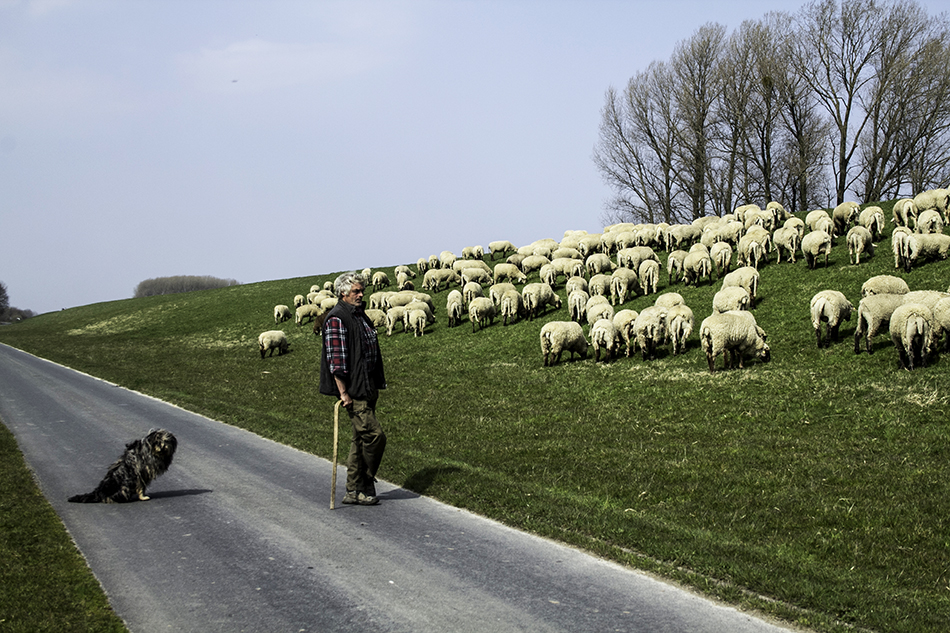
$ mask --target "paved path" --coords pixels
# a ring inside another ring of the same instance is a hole
[[[566,546],[537,538],[380,481],[381,505],[374,507],[340,506],[331,512],[328,502],[331,467],[327,461],[0,345],[0,417],[15,435],[42,488],[105,589],[113,607],[133,632],[186,631],[331,632],[335,631],[478,632],[531,631],[776,632],[784,629]],[[67,504],[68,495],[92,490],[127,442],[159,427],[170,429],[180,440],[172,468],[150,487],[151,501],[126,504]],[[338,478],[341,488],[346,474],[341,467]]]

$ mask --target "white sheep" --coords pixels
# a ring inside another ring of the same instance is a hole
[[[807,226],[810,232],[816,230],[816,225],[820,222],[822,222],[826,219],[831,221],[831,217],[827,211],[820,209],[814,210],[807,213],[804,222],[805,226]]]
[[[667,259],[668,279],[668,285],[674,283],[674,276],[677,277],[676,282],[680,279],[685,278],[684,263],[688,253],[683,250],[675,250],[670,252]],[[730,258],[731,256],[731,247],[730,249]]]
[[[893,231],[891,238],[891,243],[894,260],[894,265],[895,269],[899,269],[903,267],[908,249],[907,239],[912,233],[908,227],[898,226]]]
[[[639,275],[635,271],[622,267],[616,269],[611,275],[610,288],[611,304],[615,305],[624,303],[628,300],[628,296],[635,296],[641,288]]]
[[[897,349],[900,363],[905,370],[909,370],[926,365],[930,354],[933,342],[934,319],[932,311],[925,305],[918,303],[905,303],[894,310],[889,323],[889,331],[891,339]]]
[[[380,309],[384,310],[389,307],[388,300],[396,292],[390,291],[385,291],[381,292],[376,292],[370,295],[369,300],[369,308],[374,309]]]
[[[453,327],[461,322],[464,314],[464,301],[462,293],[457,290],[452,290],[447,297],[446,310],[449,327]]]
[[[733,254],[732,246],[727,242],[715,242],[710,249],[709,255],[712,262],[715,266],[717,271],[717,278],[721,279],[724,275],[729,273]]]
[[[866,296],[860,300],[857,310],[857,324],[854,336],[854,353],[859,355],[861,351],[860,344],[861,339],[865,338],[865,348],[869,355],[873,352],[871,341],[879,332],[884,324],[888,324],[895,309],[904,303],[904,294],[875,294]]]
[[[934,209],[946,215],[947,212],[950,207],[950,192],[946,189],[930,189],[922,192],[916,195],[913,200],[918,210],[922,212],[928,209]]]
[[[827,323],[824,345],[830,347],[831,341],[839,341],[839,328],[842,321],[848,321],[854,309],[853,305],[842,292],[834,290],[822,290],[812,297],[810,304],[810,313],[813,327],[815,331],[818,348],[823,347],[821,327],[822,322]]]
[[[757,324],[754,317],[750,312],[740,311],[732,311],[723,313],[712,314],[701,323],[699,334],[702,347],[706,355],[708,367],[711,373],[715,372],[715,362],[719,354],[723,354],[723,369],[733,368],[738,363],[738,368],[744,368],[744,356],[751,355],[765,362],[770,361],[770,349],[767,343],[767,335]]]
[[[590,295],[601,295],[605,296],[610,293],[611,275],[597,274],[590,278],[588,285],[588,291]]]
[[[711,259],[707,253],[698,250],[696,251],[691,250],[683,261],[684,279],[686,285],[697,285],[702,278],[710,279],[712,264]]]
[[[827,268],[828,261],[828,257],[831,251],[832,243],[831,235],[827,231],[818,229],[809,232],[802,238],[801,245],[801,249],[809,269],[815,269],[819,256],[824,255],[824,264]]]
[[[641,288],[645,295],[655,294],[657,291],[660,264],[655,260],[642,260],[638,271],[639,283]]]
[[[387,336],[391,336],[397,323],[403,324],[403,328],[405,332],[405,317],[407,312],[405,306],[393,306],[388,309],[386,313],[387,323]]]
[[[412,278],[416,278],[416,273],[412,271],[408,265],[400,265],[395,267],[394,272],[395,275],[398,275],[399,273],[403,273]]]
[[[684,305],[685,302],[681,294],[674,292],[665,292],[665,293],[658,295],[654,302],[655,306],[667,308],[668,309],[678,305]]]
[[[938,300],[932,309],[934,320],[934,348],[939,349],[941,338],[946,334],[946,340],[942,350],[950,353],[950,296]]]
[[[295,324],[298,326],[302,325],[306,322],[310,322],[321,315],[326,311],[320,305],[308,304],[304,304],[296,309],[295,314]]]
[[[366,309],[365,314],[375,329],[376,328],[383,327],[387,325],[386,313],[382,310],[378,309]]]
[[[910,271],[912,267],[918,260],[929,259],[946,259],[950,250],[950,235],[942,234],[913,234],[908,237],[906,243],[906,255],[904,262],[905,271]]]
[[[451,251],[445,250],[439,254],[438,259],[438,263],[441,268],[451,268],[455,262],[457,258]],[[431,258],[430,263],[431,265]]]
[[[589,303],[586,310],[587,324],[592,325],[601,318],[613,319],[614,313],[613,307],[608,303],[597,303],[591,304]]]
[[[894,205],[892,211],[894,226],[910,227],[915,223],[919,211],[916,204],[913,199],[906,198],[897,200]]]
[[[636,339],[635,328],[635,322],[638,315],[637,311],[629,309],[624,309],[615,313],[613,319],[613,323],[626,348],[626,356],[630,357],[634,350]]]
[[[798,233],[799,241],[804,235],[805,222],[800,218],[796,217],[791,217],[785,221],[782,228],[793,228]]]
[[[524,258],[521,263],[521,269],[526,275],[532,272],[539,271],[542,266],[546,264],[550,264],[550,260],[547,256],[533,254]]]
[[[737,287],[743,288],[749,293],[750,301],[750,308],[754,308],[757,297],[760,278],[759,272],[754,268],[749,266],[745,266],[730,273],[723,278],[722,288]]]
[[[650,306],[643,309],[638,315],[634,323],[634,331],[638,346],[642,352],[643,360],[651,360],[656,359],[657,348],[665,343],[667,339],[667,309],[659,306]]]
[[[585,262],[585,266],[588,276],[592,276],[596,274],[605,273],[609,273],[617,267],[605,253],[595,252],[588,256]]]
[[[472,331],[476,332],[476,324],[479,329],[483,329],[487,323],[492,325],[497,312],[496,306],[488,297],[475,297],[469,304],[469,317],[472,324]]]
[[[390,286],[390,282],[389,278],[386,272],[382,271],[375,271],[372,276],[372,285],[374,289],[377,289]]]
[[[619,349],[621,337],[618,332],[611,319],[607,318],[601,318],[591,325],[590,334],[591,344],[594,350],[594,356],[595,362],[599,362],[601,350],[604,350],[604,362],[608,362],[611,358]]]
[[[862,298],[872,295],[887,294],[906,294],[911,291],[906,281],[902,278],[891,275],[878,275],[868,279],[862,284],[861,291]]]
[[[418,309],[407,310],[404,317],[404,331],[412,331],[416,337],[424,335],[424,330],[428,322],[427,316],[424,310]]]
[[[489,273],[477,268],[464,268],[460,273],[463,285],[467,285],[474,282],[480,284],[489,285],[493,283],[492,277]]]
[[[500,304],[500,310],[503,321],[503,325],[507,326],[510,318],[512,324],[516,318],[522,319],[526,314],[524,306],[523,298],[517,290],[509,290],[503,294]]]
[[[516,265],[507,262],[503,262],[495,265],[493,273],[493,280],[496,284],[503,281],[512,281],[524,284],[527,280],[526,276]]]
[[[764,259],[764,249],[762,243],[757,239],[755,235],[746,234],[741,237],[738,243],[737,252],[737,265],[745,266],[749,266],[757,269],[760,260]]]
[[[556,286],[559,273],[557,267],[552,264],[544,264],[539,271],[539,277],[540,281],[546,283],[554,289]]]
[[[849,260],[851,264],[860,264],[860,259],[862,252],[873,256],[874,250],[874,246],[871,233],[868,229],[860,225],[856,225],[849,230],[846,237],[849,253]]]
[[[465,304],[470,306],[473,299],[481,297],[484,297],[484,292],[481,284],[474,282],[469,282],[464,285],[462,293]]]
[[[750,294],[745,288],[736,286],[737,287],[725,287],[716,292],[713,298],[712,313],[722,313],[722,312],[743,310],[748,311],[750,307]]]
[[[580,323],[586,314],[586,305],[590,297],[584,290],[573,290],[568,296],[568,307],[571,320]]]
[[[289,343],[284,332],[279,330],[272,330],[261,333],[258,338],[260,353],[262,360],[265,356],[265,352],[268,352],[271,357],[276,348],[279,356],[289,351]]]
[[[510,241],[504,240],[500,240],[498,241],[493,241],[489,243],[490,258],[494,259],[496,254],[499,253],[504,257],[507,252],[517,250],[515,246]]]
[[[294,296],[294,308],[296,308],[307,303],[307,298],[303,295],[299,294]]]
[[[419,258],[416,263],[418,273],[423,274],[427,271],[429,267],[428,264],[428,260],[425,258]]]
[[[858,219],[858,224],[869,230],[874,240],[880,240],[883,235],[885,224],[885,219],[883,209],[878,206],[868,206],[860,212]]]
[[[431,268],[424,273],[422,288],[435,292],[439,292],[443,285],[447,288],[450,283],[461,285],[462,281],[459,273],[451,268]]]
[[[920,212],[915,225],[915,232],[921,234],[925,234],[942,233],[944,229],[944,221],[940,213],[934,209],[930,209]]]
[[[502,297],[506,291],[517,290],[513,283],[503,282],[501,283],[496,283],[489,287],[489,293],[488,295],[496,305],[500,305]]]
[[[582,277],[570,277],[565,284],[565,290],[568,294],[575,290],[583,290],[584,292],[588,292],[588,283],[586,279]]]
[[[834,232],[837,235],[844,235],[848,229],[857,219],[860,206],[857,202],[846,201],[836,206],[832,213]]]
[[[668,335],[672,345],[672,352],[674,355],[685,352],[686,342],[693,330],[694,324],[694,315],[692,310],[684,304],[678,304],[669,308],[667,313]]]
[[[540,333],[540,343],[544,366],[553,365],[560,362],[561,354],[566,351],[570,353],[571,360],[576,352],[582,359],[586,358],[589,345],[580,324],[570,321],[550,321],[543,326]]]
[[[281,304],[274,307],[274,319],[276,324],[289,320],[294,317],[292,313],[291,314],[290,308],[286,305]]]
[[[562,303],[560,298],[547,283],[532,283],[524,286],[522,291],[522,295],[529,320],[533,320],[545,306],[550,305],[556,309],[560,308]]]
[[[779,264],[782,256],[785,252],[787,259],[794,264],[796,260],[796,252],[799,247],[801,236],[797,228],[790,226],[787,225],[777,229],[773,234],[773,249],[777,254]]]

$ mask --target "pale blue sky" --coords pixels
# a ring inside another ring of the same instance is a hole
[[[776,8],[795,12],[802,3],[767,1],[560,2],[556,1],[454,2],[126,1],[0,0],[0,274],[13,306],[38,312],[130,297],[140,280],[168,275],[212,275],[244,283],[411,262],[434,253],[504,239],[520,245],[575,229],[599,231],[604,199],[610,197],[591,160],[605,89],[620,86],[654,60],[668,60],[674,46],[708,22],[719,22],[731,30]],[[922,3],[933,14],[947,9],[947,1]]]

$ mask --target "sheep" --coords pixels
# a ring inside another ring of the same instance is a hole
[[[458,272],[450,268],[431,268],[424,273],[422,288],[435,292],[439,292],[443,285],[447,286],[451,283],[462,285],[461,277]]]
[[[939,212],[933,209],[929,209],[920,212],[915,225],[915,232],[921,234],[925,234],[942,233],[944,228],[944,221]]]
[[[815,269],[819,256],[824,255],[824,263],[826,268],[828,263],[828,257],[831,251],[832,243],[831,235],[827,231],[821,230],[813,230],[805,235],[802,239],[801,244],[801,249],[809,269]]]
[[[950,250],[950,235],[942,234],[913,234],[908,236],[906,246],[906,257],[904,257],[904,265],[905,271],[910,272],[912,267],[919,259],[930,258],[946,259]]]
[[[710,256],[711,262],[715,265],[717,272],[717,278],[721,279],[726,274],[730,271],[733,252],[732,246],[727,242],[716,242],[710,249]]]
[[[916,220],[918,213],[918,209],[916,204],[913,199],[906,198],[897,200],[894,205],[892,211],[894,226],[910,227]]]
[[[419,274],[424,274],[429,268],[428,264],[428,260],[424,258],[419,258],[416,263],[417,270]]]
[[[583,260],[566,257],[556,257],[551,260],[550,266],[554,267],[557,272],[568,278],[574,276],[583,277],[586,273],[586,268]]]
[[[821,327],[822,322],[827,322],[824,346],[830,346],[832,341],[838,342],[839,338],[839,328],[842,321],[848,321],[854,309],[853,305],[842,292],[834,290],[822,290],[813,296],[810,302],[810,312],[813,326],[816,336],[818,349],[823,347]]]
[[[748,234],[741,237],[738,246],[737,265],[750,266],[757,269],[760,261],[764,258],[764,251],[762,243],[753,236]]]
[[[673,292],[666,292],[658,296],[654,302],[655,306],[667,308],[671,308],[678,305],[684,305],[685,303],[683,297],[679,293]]]
[[[634,323],[634,331],[638,345],[642,353],[643,360],[651,360],[656,359],[656,351],[658,346],[664,344],[667,338],[667,318],[668,310],[662,307],[650,306],[643,309],[638,315]]]
[[[873,240],[880,240],[883,235],[883,231],[885,227],[884,211],[878,206],[868,206],[860,212],[857,223],[867,229],[871,234]]]
[[[446,310],[449,327],[453,327],[461,322],[464,312],[464,301],[462,293],[457,290],[452,290],[447,297]]]
[[[891,238],[891,242],[894,259],[894,268],[899,269],[903,267],[908,248],[907,240],[911,233],[910,229],[902,226],[897,226],[893,231]]]
[[[660,264],[655,260],[644,260],[640,265],[638,273],[640,286],[645,295],[655,294],[657,291]]]
[[[699,281],[704,278],[709,279],[711,274],[712,262],[708,254],[701,251],[691,251],[687,255],[683,262],[684,280],[686,285],[698,285]]]
[[[476,282],[470,282],[465,284],[462,293],[465,304],[470,306],[473,299],[477,298],[484,297],[484,292],[482,286]]]
[[[412,331],[416,337],[424,335],[424,330],[428,322],[426,314],[422,309],[413,309],[405,312],[404,319],[404,332]]]
[[[494,259],[496,254],[499,253],[504,257],[507,252],[517,250],[515,246],[510,241],[504,240],[500,240],[498,241],[493,241],[489,243],[490,259]]]
[[[434,314],[429,305],[426,302],[416,299],[405,306],[406,314],[415,310],[422,310],[426,315],[427,323],[435,323],[435,319]]]
[[[497,284],[502,281],[514,281],[523,284],[528,280],[526,276],[517,266],[506,262],[495,264],[493,275],[493,282]]]
[[[416,273],[412,271],[408,265],[400,265],[395,267],[394,272],[395,275],[398,275],[399,273],[403,273],[412,278],[416,278]]]
[[[637,272],[641,263],[646,260],[652,260],[659,261],[653,249],[647,246],[635,246],[622,249],[617,252],[617,266],[629,268]]]
[[[539,271],[542,266],[550,263],[550,259],[542,255],[530,255],[521,261],[521,269],[526,275],[535,271]]]
[[[816,224],[826,219],[831,221],[831,217],[827,211],[819,209],[808,212],[803,223],[809,228],[810,232],[816,230]]]
[[[701,236],[702,232],[701,228],[694,225],[672,225],[667,234],[667,239],[666,250],[670,251],[681,248],[683,246],[689,246],[696,242]]]
[[[463,247],[462,252],[462,259],[476,259],[480,260],[484,255],[484,248],[480,245],[476,245],[469,247]]]
[[[749,310],[750,304],[750,294],[745,288],[739,287],[724,287],[714,295],[712,308],[714,313],[720,313],[730,311]]]
[[[319,306],[323,312],[329,311],[331,309],[337,304],[338,300],[336,297],[328,297],[323,299],[319,302]]]
[[[388,275],[383,271],[375,271],[372,276],[372,285],[374,289],[377,289],[390,286],[390,281]]]
[[[869,255],[873,255],[874,251],[874,246],[872,240],[872,235],[868,229],[860,225],[856,225],[849,230],[846,238],[849,254],[849,260],[851,264],[860,264],[860,260],[861,254],[865,252]]]
[[[503,318],[503,325],[507,326],[510,318],[512,324],[516,318],[522,319],[526,314],[524,306],[523,298],[517,290],[511,290],[504,293],[500,303],[500,311]]]
[[[667,315],[668,331],[668,336],[672,344],[672,353],[675,355],[681,353],[685,350],[686,341],[691,334],[694,326],[694,315],[691,309],[684,304],[678,304],[668,309]]]
[[[540,281],[546,283],[554,289],[556,286],[558,275],[558,269],[552,264],[545,264],[540,268],[539,275]]]
[[[610,361],[612,355],[616,354],[619,349],[620,341],[620,336],[611,319],[605,317],[598,320],[591,326],[590,333],[591,344],[594,350],[594,356],[595,362],[599,362],[601,350],[604,350],[604,362]]]
[[[465,268],[460,273],[463,285],[467,285],[470,283],[476,283],[488,285],[493,283],[492,277],[489,273],[477,268]]]
[[[533,321],[535,317],[539,315],[541,310],[547,305],[551,305],[555,308],[561,308],[561,299],[550,286],[544,283],[533,283],[525,286],[522,290],[521,295],[524,300],[525,309],[528,313],[528,320]]]
[[[778,257],[777,261],[780,263],[783,252],[787,255],[787,259],[794,264],[796,260],[796,252],[799,247],[801,236],[798,230],[794,227],[787,224],[776,230],[773,234],[772,246]]]
[[[308,323],[326,311],[321,306],[312,304],[304,304],[296,309],[295,314],[295,324],[299,326],[303,325],[305,318]]]
[[[588,281],[582,277],[570,277],[565,284],[565,291],[569,294],[575,290],[581,290],[588,293]]]
[[[636,296],[638,290],[640,290],[640,279],[636,272],[626,268],[619,268],[610,275],[610,303],[614,305],[627,302],[627,295]]]
[[[754,308],[758,290],[760,275],[756,269],[748,266],[735,270],[724,277],[721,288],[738,287],[744,288],[749,293],[750,301],[750,308]]]
[[[834,232],[835,235],[841,235],[845,234],[847,230],[856,220],[860,206],[857,202],[846,201],[836,206],[832,213]]]
[[[258,338],[260,353],[262,360],[265,356],[265,352],[268,352],[271,357],[276,348],[279,356],[289,351],[289,343],[284,332],[279,330],[272,330],[261,333]]]
[[[294,296],[294,308],[296,308],[307,303],[306,296],[299,294]]]
[[[439,254],[438,259],[438,265],[442,268],[446,269],[451,268],[455,262],[457,258],[451,251],[445,250]],[[431,258],[430,261],[431,264]]]
[[[563,240],[560,247],[551,253],[552,264],[557,259],[570,259],[583,260],[582,254],[576,248],[564,246]]]
[[[281,304],[274,307],[274,315],[275,325],[285,321],[289,320],[294,317],[290,310],[290,308],[286,305]]]
[[[614,313],[613,307],[608,303],[597,303],[591,304],[589,303],[586,310],[587,324],[592,325],[601,319],[613,319]]]
[[[387,324],[387,336],[392,336],[396,323],[402,323],[405,331],[405,317],[407,312],[405,306],[393,306],[386,312]]]
[[[513,283],[504,282],[502,283],[496,283],[489,287],[489,293],[488,295],[496,305],[500,305],[503,294],[510,290],[517,290]]]
[[[383,310],[377,309],[366,309],[365,314],[375,329],[387,325],[386,313]]]
[[[494,319],[497,314],[497,309],[494,303],[488,297],[476,297],[469,303],[469,317],[472,324],[472,328],[473,334],[476,330],[476,324],[480,330],[485,327],[486,323],[493,324]]]
[[[906,303],[893,310],[889,325],[889,331],[891,339],[898,351],[899,360],[902,368],[911,372],[917,366],[926,366],[933,342],[934,319],[932,311],[925,305],[918,303]]]
[[[396,293],[391,291],[386,291],[384,292],[376,292],[370,295],[369,300],[369,308],[374,309],[380,309],[384,310],[389,307],[388,302],[389,298]]]
[[[723,313],[712,314],[701,323],[699,334],[702,347],[706,355],[710,373],[715,373],[715,361],[719,354],[723,354],[723,369],[733,368],[738,360],[739,369],[744,368],[744,357],[749,354],[765,362],[770,362],[770,349],[767,343],[767,335],[757,324],[754,317],[750,312],[738,311],[732,311]]]
[[[588,283],[588,291],[590,295],[605,295],[609,293],[610,289],[611,277],[604,274],[593,275]]]
[[[568,296],[568,307],[571,318],[572,321],[581,322],[586,313],[586,305],[590,297],[587,293],[581,290],[574,290]]]
[[[607,255],[599,252],[595,252],[588,256],[584,263],[589,277],[601,273],[608,273],[616,269],[616,266]]]
[[[921,212],[930,209],[934,209],[945,214],[950,206],[950,192],[946,189],[930,189],[922,192],[916,195],[913,200],[917,208]]]
[[[633,352],[634,345],[631,345],[631,341],[635,342],[636,338],[634,327],[638,312],[630,309],[624,309],[615,313],[613,319],[613,323],[626,348],[626,356],[630,357]]]
[[[580,324],[569,321],[553,321],[545,324],[542,328],[540,334],[540,342],[544,366],[550,366],[560,362],[561,354],[566,351],[570,353],[572,361],[576,352],[582,359],[586,358],[589,345]]]
[[[932,310],[934,321],[934,331],[933,342],[934,348],[940,348],[940,339],[946,334],[946,340],[942,350],[950,352],[950,295],[937,301]]]
[[[861,291],[862,298],[872,295],[889,294],[905,294],[910,291],[907,282],[901,278],[891,275],[878,275],[868,279],[862,284]]]
[[[795,230],[798,233],[799,241],[804,235],[805,222],[800,218],[796,217],[792,217],[785,221],[782,228],[790,228]]]
[[[667,259],[668,279],[668,284],[671,285],[674,283],[674,275],[678,275],[678,278],[681,279],[685,277],[684,266],[684,262],[688,254],[685,250],[675,250],[670,252]],[[730,250],[730,257],[731,255],[731,248]]]
[[[876,294],[866,296],[860,300],[857,310],[857,325],[854,336],[854,354],[861,354],[860,343],[861,339],[865,337],[865,347],[868,354],[873,353],[871,342],[874,336],[877,335],[883,325],[889,322],[894,311],[898,307],[904,303],[904,294]]]
[[[305,304],[317,304],[321,301],[324,296],[319,292],[315,291],[311,291],[306,295],[305,300],[306,298]]]

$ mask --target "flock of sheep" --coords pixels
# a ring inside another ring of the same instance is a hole
[[[760,279],[758,269],[773,253],[793,263],[801,253],[810,268],[826,265],[835,237],[844,236],[851,263],[858,264],[882,237],[886,220],[882,208],[846,202],[829,212],[817,209],[803,219],[789,215],[779,202],[770,202],[765,209],[749,203],[722,217],[707,216],[688,224],[618,224],[606,227],[600,235],[568,230],[561,241],[546,239],[518,248],[508,241],[490,242],[487,254],[481,246],[466,247],[458,257],[449,250],[394,269],[395,281],[382,271],[362,271],[371,289],[366,315],[390,336],[401,323],[403,331],[423,336],[427,326],[435,322],[436,309],[431,295],[448,289],[445,304],[447,325],[454,328],[468,317],[473,333],[500,318],[505,325],[565,307],[555,288],[565,283],[569,319],[547,322],[539,331],[543,364],[557,364],[564,352],[584,358],[592,347],[595,361],[608,361],[623,351],[627,357],[639,350],[645,360],[655,359],[659,348],[668,347],[672,354],[682,353],[694,327],[694,314],[678,292],[659,293],[654,304],[640,311],[614,308],[633,297],[656,294],[662,265],[656,251],[665,251],[668,284],[722,281],[713,299],[712,314],[701,322],[698,333],[711,373],[720,354],[725,368],[742,367],[746,359],[770,360],[767,336],[750,311],[755,305]],[[950,292],[911,291],[900,277],[882,275],[866,281],[858,308],[855,353],[863,336],[869,353],[871,340],[887,323],[903,368],[923,366],[945,332],[950,346]],[[950,249],[950,236],[942,232],[950,217],[950,191],[939,188],[894,203],[892,243],[895,268],[907,270],[929,259],[945,259]],[[812,298],[811,313],[819,348],[836,338],[841,321],[849,319],[854,307],[841,292],[826,289]],[[294,311],[287,305],[274,306],[275,324],[294,318],[298,326],[312,321],[318,334],[323,316],[336,302],[330,282],[294,299]],[[288,351],[286,335],[278,329],[259,335],[260,354]]]

